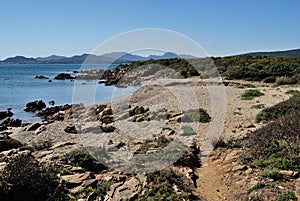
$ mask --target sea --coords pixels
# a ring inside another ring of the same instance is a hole
[[[10,108],[14,115],[12,118],[17,118],[21,119],[23,123],[40,122],[40,118],[35,115],[35,113],[22,111],[26,107],[26,103],[37,100],[43,100],[50,108],[49,101],[55,101],[55,105],[60,105],[76,103],[82,103],[87,106],[94,104],[98,104],[108,102],[119,97],[132,93],[138,88],[136,87],[119,88],[112,86],[106,86],[102,84],[98,84],[98,80],[54,80],[53,78],[60,73],[69,73],[75,76],[74,72],[81,69],[85,70],[114,68],[118,65],[94,64],[85,65],[75,64],[10,64],[8,65],[0,65],[0,111]],[[48,77],[49,79],[36,79],[37,74]]]

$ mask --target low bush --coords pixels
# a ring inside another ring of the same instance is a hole
[[[107,169],[107,167],[95,159],[90,153],[86,148],[79,148],[73,150],[62,157],[62,161],[63,161],[66,163],[68,163],[74,166],[79,166],[87,170],[96,172]]]
[[[112,181],[102,181],[102,182],[98,184],[94,190],[94,192],[102,199],[100,200],[105,200],[105,196],[110,189],[110,188],[113,183]]]
[[[300,94],[300,91],[296,90],[288,90],[286,93],[286,94],[291,95],[296,95]]]
[[[222,139],[220,138],[218,139],[217,139],[213,141],[214,149],[221,148],[225,148],[229,149],[232,148],[242,148],[240,147],[244,146],[244,140],[242,139],[230,139],[230,140],[226,142]]]
[[[275,168],[266,168],[262,170],[261,170],[259,174],[261,177],[265,177],[272,178],[272,179],[277,180],[282,179],[282,177],[279,171],[280,171],[279,169]]]
[[[248,190],[248,194],[255,190],[264,188],[266,185],[267,184],[263,183],[260,182],[258,183],[252,187]]]
[[[244,154],[240,156],[240,160],[243,164],[248,165],[252,162],[253,158],[247,154]]]
[[[265,105],[263,104],[258,104],[254,105],[250,108],[257,109],[261,109],[265,108]]]
[[[42,165],[30,154],[19,154],[19,155],[9,158],[7,162],[8,162],[5,168],[1,170],[0,175],[0,194],[1,200],[28,201],[53,200],[69,200],[69,197],[67,196],[63,187],[59,185],[59,181],[57,175],[57,171],[54,167],[50,165],[46,166]]]
[[[264,177],[270,177],[274,179],[281,179],[281,175],[277,173],[281,170],[287,170],[300,171],[300,128],[300,124],[299,120],[300,116],[300,110],[297,110],[286,115],[281,117],[274,122],[272,122],[248,135],[247,140],[246,147],[249,147],[249,152],[247,153],[250,157],[250,164],[261,169],[260,175]]]
[[[289,113],[300,109],[300,95],[295,95],[288,100],[277,104],[271,107],[268,107],[262,110],[256,117],[256,121],[257,123],[263,121],[267,122],[270,121],[278,119],[280,116],[285,115]]]
[[[252,84],[240,84],[242,85],[238,85],[237,88],[241,89],[248,88],[256,88],[256,86]]]
[[[243,95],[242,93],[241,99],[244,100],[251,100],[256,97],[258,97],[264,95],[263,93],[258,90],[250,90],[246,91]]]
[[[296,200],[294,201],[298,200],[294,192],[289,192],[291,191],[287,192],[279,196],[276,200],[277,201],[285,201]]]
[[[137,200],[140,201],[152,201],[154,200],[161,201],[159,200],[174,201],[189,200],[189,198],[191,194],[191,190],[190,185],[188,179],[179,173],[176,172],[171,169],[163,169],[163,170],[147,174],[147,179],[148,185],[149,190],[144,193],[144,195],[139,195],[139,196]],[[176,186],[179,192],[175,192],[174,190],[174,186]]]

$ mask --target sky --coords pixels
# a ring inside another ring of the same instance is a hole
[[[283,50],[300,48],[300,0],[253,0],[249,1],[237,0],[137,0],[43,0],[0,0],[0,59],[19,55],[23,55],[28,57],[47,56],[54,54],[68,56],[91,52],[100,44],[114,36],[131,30],[147,28],[160,28],[175,31],[188,37],[198,44],[211,56],[222,56],[257,51],[264,51]]]

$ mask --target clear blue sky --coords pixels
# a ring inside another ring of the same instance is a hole
[[[249,1],[239,0],[150,0],[109,0],[105,1],[99,0],[0,0],[0,46],[0,59],[16,55],[35,56],[46,56],[51,54],[70,55],[90,52],[102,42],[117,34],[134,29],[143,28],[163,28],[173,30],[188,36],[198,43],[211,55],[220,56],[252,51],[271,50],[279,50],[300,48],[300,0],[253,0]]]

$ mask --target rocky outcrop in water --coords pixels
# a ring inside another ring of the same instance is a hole
[[[34,77],[37,79],[50,79],[47,77],[42,75],[38,75]]]
[[[59,80],[71,79],[75,79],[76,78],[70,75],[72,74],[66,73],[62,73],[58,74],[58,75],[54,77],[54,79]]]
[[[9,110],[5,111],[0,111],[0,120],[2,120],[8,117],[14,116],[13,115],[13,113]]]
[[[52,101],[49,101],[49,105],[55,106],[53,105],[55,105],[55,101],[54,100],[50,100]]]
[[[37,100],[32,102],[27,103],[25,109],[24,107],[24,111],[29,112],[34,112],[38,110],[39,111],[46,107],[45,101],[44,103],[42,100]]]
[[[47,108],[42,110],[37,113],[37,116],[41,117],[41,119],[45,122],[63,121],[65,118],[65,111],[71,108],[72,106],[73,105],[65,104],[67,105],[60,106],[56,106]]]

